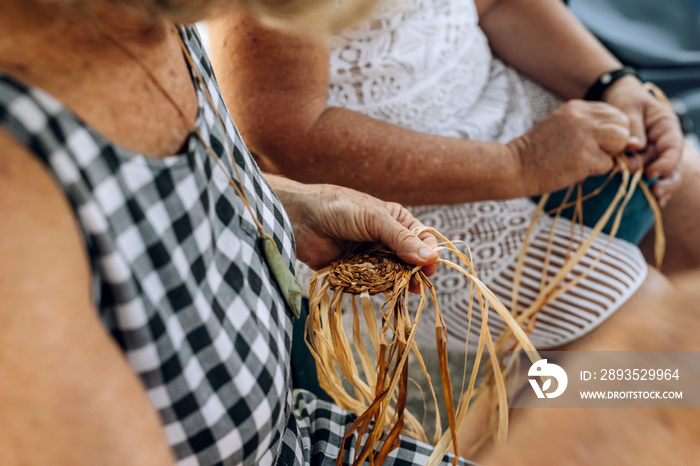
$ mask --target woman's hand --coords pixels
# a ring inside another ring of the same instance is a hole
[[[423,272],[430,276],[436,271],[439,255],[435,250],[438,241],[428,232],[418,236],[411,231],[425,226],[398,203],[385,202],[371,196],[346,188],[330,185],[304,185],[281,177],[265,175],[284,205],[293,225],[296,241],[298,258],[314,269],[322,268],[349,251],[357,242],[382,242],[407,263],[424,266]]]
[[[666,204],[675,190],[680,186],[681,178],[679,163],[683,149],[683,134],[677,117],[665,104],[651,95],[635,77],[625,77],[613,84],[603,96],[603,100],[618,108],[628,116],[630,124],[630,138],[627,149],[642,154],[645,165],[645,173],[650,178],[661,178],[652,188],[662,207]]]
[[[551,192],[567,187],[592,175],[599,175],[610,171],[614,166],[613,156],[622,152],[628,145],[630,136],[629,119],[621,110],[604,103],[572,100],[563,104],[524,135],[510,142],[507,146],[513,153],[520,166],[520,179],[523,184],[521,191],[525,195],[533,195]]]

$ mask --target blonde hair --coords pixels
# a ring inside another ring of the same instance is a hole
[[[319,33],[336,33],[368,14],[379,0],[211,0],[32,0],[37,3],[71,6],[87,6],[102,3],[122,4],[141,11],[147,16],[166,18],[175,22],[189,22],[193,20],[205,19],[237,9],[242,8],[257,16],[264,22],[274,26],[288,29]]]
[[[339,32],[369,15],[374,8],[378,4],[378,0],[239,0],[243,8],[256,15],[261,21],[274,27],[300,32],[315,34],[333,34]]]
[[[69,7],[96,7],[102,4],[110,4],[127,6],[131,8],[135,11],[140,11],[146,16],[166,18],[170,20],[178,22],[210,15],[221,8],[215,7],[224,3],[222,0],[31,0],[39,4]],[[234,0],[229,3],[235,4],[237,0]]]

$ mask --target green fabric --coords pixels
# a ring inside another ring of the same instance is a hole
[[[650,230],[655,221],[655,215],[642,191],[637,187],[632,197],[623,212],[621,222],[616,237],[620,238],[638,245],[644,237]],[[618,172],[597,195],[588,199],[583,202],[583,224],[592,228],[596,225],[598,221],[608,208],[616,194],[622,181],[622,175]],[[588,177],[582,184],[582,192],[584,196],[595,191],[606,182],[608,175]],[[565,197],[566,189],[551,194],[545,206],[545,212],[554,210],[561,205]],[[574,206],[562,211],[562,217],[572,219],[574,212]],[[604,228],[603,232],[609,235],[615,218],[614,214]],[[649,180],[644,176],[643,179],[650,188],[657,179]],[[576,191],[574,190],[569,199],[569,203],[576,199]],[[539,201],[540,196],[535,196],[532,200]]]

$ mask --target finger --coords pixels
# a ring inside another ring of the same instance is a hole
[[[645,172],[649,178],[665,177],[670,175],[673,170],[678,166],[683,151],[682,142],[679,143],[673,134],[665,133],[659,137],[658,141],[654,141],[654,145],[658,151],[658,155],[647,167]]]
[[[416,294],[420,294],[421,287],[417,279],[416,279],[414,275],[410,280],[409,285],[409,292]]]
[[[593,115],[603,124],[616,124],[628,128],[630,125],[630,119],[627,114],[615,106],[604,102],[587,102],[587,103],[593,111]]]
[[[657,158],[657,154],[655,148],[651,145],[647,145],[646,149],[640,152],[633,153],[636,159],[641,162],[642,165],[646,167],[648,165]]]
[[[418,236],[431,249],[437,254],[439,259],[439,252],[435,251],[438,246],[438,242],[436,238],[432,233],[425,232]],[[435,260],[435,262],[427,265],[424,265],[422,270],[426,276],[432,276],[436,271],[439,264],[438,260]],[[409,229],[413,231],[417,228],[423,228],[422,223],[418,222],[421,225],[417,226],[411,226]]]
[[[429,277],[433,275],[434,275],[437,270],[439,264],[440,263],[436,261],[435,263],[429,265],[423,266],[422,270],[425,275]]]
[[[658,200],[661,207],[664,207],[672,197],[673,193],[679,188],[682,182],[682,171],[679,169],[675,169],[668,177],[661,179],[655,183],[652,189],[655,196]]]
[[[418,254],[422,260],[413,260],[408,262],[424,266],[423,270],[425,274],[429,276],[434,274],[438,264],[439,254],[436,250],[438,243],[436,237],[427,231],[423,231],[420,236],[410,233],[423,243],[418,250]],[[397,222],[411,232],[425,229],[425,225],[417,219],[405,208],[397,203],[387,203],[387,209]]]
[[[669,112],[663,112],[650,119],[649,124],[648,137],[651,142],[656,142],[662,135],[670,136],[671,139],[675,140],[675,145],[680,145],[683,138],[683,133],[678,118],[673,114]]]
[[[666,177],[675,169],[682,155],[683,147],[683,134],[677,119],[674,115],[669,112],[662,112],[653,117],[650,122],[649,139],[649,147],[654,151],[656,156],[647,167],[646,173],[650,178],[659,177]]]
[[[627,113],[629,120],[629,130],[630,136],[626,148],[627,150],[636,152],[644,150],[647,145],[647,141],[646,130],[644,122],[644,118],[642,112],[636,108],[634,110]]]
[[[422,272],[428,277],[433,275],[436,271],[439,264],[439,253],[435,250],[438,244],[435,236],[427,232],[423,232],[420,236],[415,236],[424,243],[419,250],[419,256],[427,256],[429,260],[436,259],[433,263],[422,264],[414,258],[407,257],[395,250],[400,258],[406,262],[418,265],[423,265]],[[414,237],[415,235],[411,232],[425,228],[423,224],[412,216],[409,211],[396,203],[398,222],[405,227]],[[422,287],[414,275],[409,282],[409,292],[416,294],[420,294]]]
[[[628,144],[630,133],[629,128],[615,123],[603,123],[595,127],[594,136],[601,150],[610,155],[616,155],[624,151]]]
[[[379,221],[379,240],[396,253],[398,257],[410,264],[425,266],[436,264],[439,259],[439,253],[433,249],[430,244],[424,241],[397,220],[393,218],[388,217],[383,221]]]
[[[621,160],[625,165],[628,170],[633,173],[636,172],[639,168],[644,166],[644,161],[645,159],[643,155],[635,153],[625,152],[624,156]]]
[[[645,171],[648,178],[664,178],[669,176],[675,169],[678,165],[682,151],[681,149],[672,148],[664,151],[650,164],[647,167]]]
[[[420,239],[419,237],[404,227],[403,226],[396,237],[396,242],[392,244],[384,243],[390,248],[404,261],[410,264],[419,265],[423,266],[422,271],[426,276],[430,276],[434,274],[439,263],[439,253],[428,244]]]

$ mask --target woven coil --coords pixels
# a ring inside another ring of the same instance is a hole
[[[397,278],[404,274],[411,274],[414,267],[405,263],[394,254],[384,250],[373,250],[366,252],[352,254],[332,263],[327,279],[328,284],[332,290],[342,290],[346,293],[357,295],[367,292],[371,295],[382,293],[392,290],[397,282]]]

